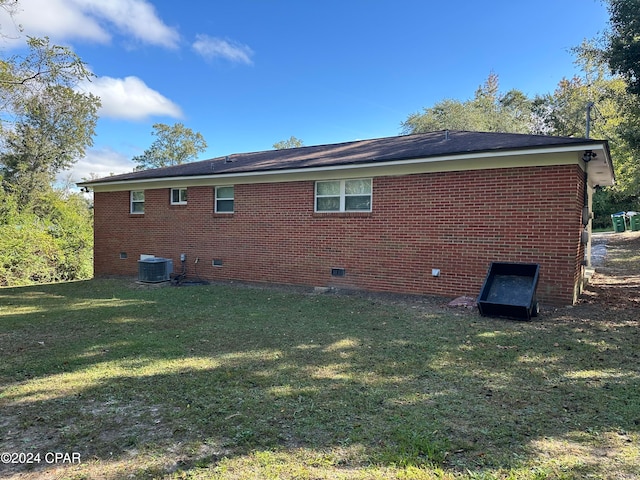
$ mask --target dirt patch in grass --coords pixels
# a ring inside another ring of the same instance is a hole
[[[607,252],[604,264],[596,267],[596,271],[578,305],[580,309],[595,317],[607,319],[613,317],[612,312],[617,312],[624,317],[640,310],[640,232],[617,233],[601,234],[605,239]]]

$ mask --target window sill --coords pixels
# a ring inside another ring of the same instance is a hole
[[[372,212],[314,212],[313,217],[325,218],[330,217],[336,218],[355,217],[366,218],[372,216]]]

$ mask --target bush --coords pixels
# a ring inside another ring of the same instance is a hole
[[[16,286],[91,278],[93,272],[92,267],[93,236],[92,229],[92,213],[86,201],[78,194],[67,195],[57,191],[51,191],[42,195],[28,208],[20,209],[12,195],[4,192],[0,193],[2,204],[0,211],[0,286]]]
[[[612,225],[611,214],[623,211],[640,211],[640,203],[639,199],[633,196],[624,196],[617,192],[611,188],[599,188],[594,192],[593,201],[593,211],[594,215],[593,226],[594,229],[613,229]]]

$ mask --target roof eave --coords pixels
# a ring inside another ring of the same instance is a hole
[[[557,154],[598,150],[602,155],[596,156],[603,165],[605,172],[599,171],[602,178],[611,177],[610,181],[604,185],[613,185],[614,177],[608,146],[606,141],[585,140],[585,143],[576,143],[543,147],[524,147],[499,150],[490,150],[402,159],[381,161],[367,160],[356,162],[327,165],[296,168],[277,168],[222,172],[207,174],[184,175],[116,180],[103,179],[96,181],[79,182],[77,186],[84,187],[97,188],[106,190],[110,187],[130,185],[151,188],[157,184],[163,184],[191,179],[216,181],[223,179],[227,182],[231,182],[235,179],[254,177],[284,176],[288,175],[313,174],[321,172],[338,172],[348,170],[354,170],[379,169],[387,167],[399,167],[423,164],[431,164],[443,162],[462,162],[466,160],[475,160],[519,156],[527,156],[543,154]]]

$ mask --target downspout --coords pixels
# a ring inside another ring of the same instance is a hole
[[[581,263],[580,272],[580,279],[574,291],[574,303],[577,301],[578,297],[583,291],[591,276],[592,272],[591,256],[592,250],[591,234],[592,230],[591,210],[592,206],[592,190],[589,185],[587,172],[588,164],[594,154],[592,151],[585,151],[582,158],[585,165],[584,176],[584,184],[583,205],[581,219],[581,224],[583,228],[580,237],[580,241],[584,248],[584,257]]]
[[[580,286],[580,292],[581,294],[590,276],[587,273],[587,269],[591,270],[592,244],[591,238],[592,234],[592,201],[593,193],[588,181],[588,164],[594,155],[593,151],[585,151],[582,158],[585,164],[584,177],[584,194],[582,215],[582,219],[583,230],[581,236],[581,241],[584,245],[584,255]],[[590,139],[591,121],[591,111],[594,106],[594,102],[588,102],[586,109],[586,138]]]
[[[585,184],[584,189],[583,216],[582,222],[587,236],[587,240],[585,246],[585,267],[591,267],[591,250],[592,245],[591,241],[592,227],[591,215],[592,209],[592,193],[589,186],[588,179],[588,163],[591,159],[594,153],[588,150],[583,156],[583,160],[585,163],[585,175],[584,180]],[[591,119],[591,111],[594,106],[594,102],[588,102],[586,108],[586,138],[590,139]]]

